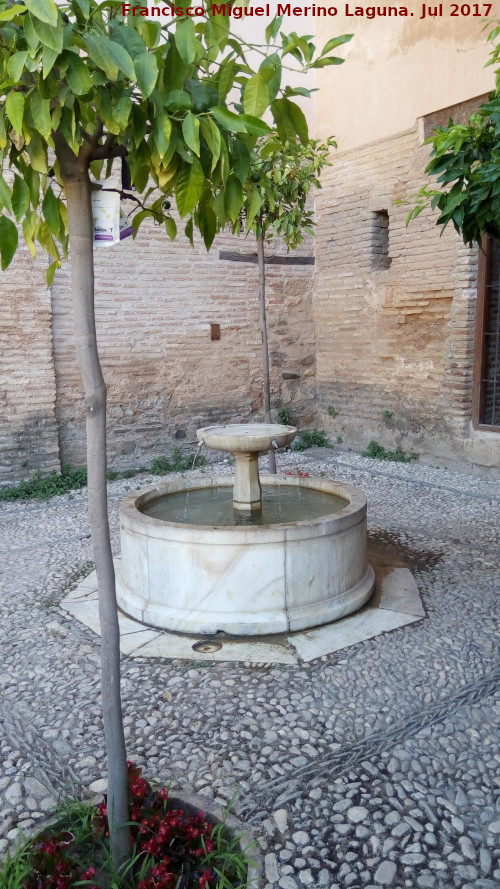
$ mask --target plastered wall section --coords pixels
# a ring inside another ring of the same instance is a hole
[[[500,436],[482,436],[471,431],[473,346],[477,277],[477,248],[468,249],[450,228],[441,236],[435,225],[436,215],[427,210],[406,228],[407,206],[394,203],[413,194],[425,183],[424,169],[428,159],[428,147],[422,147],[417,127],[395,136],[336,155],[334,165],[325,172],[323,190],[317,198],[317,228],[314,314],[317,334],[317,380],[320,418],[326,430],[360,447],[375,439],[390,449],[399,444],[405,449],[445,457],[453,455],[496,466],[500,461]],[[388,268],[380,268],[377,213],[386,210],[389,219]]]
[[[53,359],[50,293],[47,289],[45,274],[47,262],[42,255],[33,260],[26,246],[20,245],[16,258],[0,276],[2,310],[0,314],[0,482],[16,481],[38,470],[45,472],[60,469],[58,435],[55,410],[56,392]]]
[[[410,129],[418,118],[492,90],[495,86],[494,67],[485,68],[491,46],[486,40],[489,29],[485,27],[484,17],[488,14],[488,4],[424,4],[418,0],[407,0],[406,4],[338,3],[336,17],[316,17],[316,39],[319,46],[335,35],[353,33],[352,41],[338,49],[346,64],[318,70],[316,78],[316,132],[321,139],[334,134],[341,149],[345,151]],[[493,4],[489,11],[490,22],[494,22],[498,12]],[[354,15],[356,9],[363,11],[363,15]],[[429,10],[438,12],[433,17],[428,14]],[[375,11],[375,18],[367,17]]]
[[[147,465],[153,456],[169,453],[172,445],[193,446],[197,427],[229,421],[246,421],[262,418],[262,345],[258,314],[258,265],[219,259],[219,251],[255,253],[255,240],[219,237],[209,253],[197,242],[193,251],[182,234],[172,243],[162,228],[144,223],[135,242],[130,238],[113,247],[95,249],[96,311],[99,348],[108,389],[108,444],[110,465],[117,468]],[[275,408],[286,403],[300,422],[313,420],[315,357],[315,336],[311,304],[312,266],[266,265],[266,274],[272,398]],[[75,354],[70,305],[70,282],[68,266],[57,273],[52,292],[55,368],[57,387],[57,411],[62,463],[82,464],[85,460],[84,400]],[[283,244],[267,246],[266,253],[287,255]],[[295,252],[301,256],[313,256],[310,240]],[[220,326],[220,340],[212,340],[212,325]]]

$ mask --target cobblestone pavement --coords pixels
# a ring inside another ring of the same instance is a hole
[[[415,889],[498,889],[500,882],[500,715],[497,604],[500,581],[500,482],[497,475],[478,478],[416,464],[380,463],[345,452],[281,457],[280,469],[323,473],[363,488],[368,497],[370,542],[393,552],[413,568],[426,610],[426,619],[301,666],[248,665],[123,658],[123,700],[129,757],[144,766],[148,775],[177,788],[190,787],[224,804],[240,789],[235,813],[251,824],[264,852],[267,889],[411,887]],[[0,850],[5,850],[20,829],[30,833],[49,813],[60,793],[85,791],[105,774],[99,691],[99,639],[57,605],[71,585],[90,570],[92,560],[84,491],[48,501],[3,505],[0,563],[2,658],[0,677]],[[123,493],[153,481],[146,476],[109,485],[114,549],[119,550],[117,508]]]

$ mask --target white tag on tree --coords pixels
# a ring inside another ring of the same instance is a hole
[[[120,242],[120,196],[118,193],[104,190],[95,190],[91,195],[93,216],[94,234],[94,243],[103,246],[108,246]]]

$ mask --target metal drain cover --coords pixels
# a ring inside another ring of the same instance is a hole
[[[218,651],[222,648],[222,644],[217,642],[211,641],[201,641],[193,644],[192,649],[197,652],[202,653],[212,653]]]

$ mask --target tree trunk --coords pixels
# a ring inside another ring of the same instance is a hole
[[[106,411],[106,390],[99,359],[96,337],[94,303],[93,229],[91,202],[91,188],[87,161],[63,150],[62,155],[58,152],[68,211],[74,329],[79,365],[83,381],[86,403],[87,462],[88,476],[88,508],[99,595],[99,613],[101,629],[101,687],[108,770],[108,798],[107,803],[112,859],[116,869],[129,857],[131,848],[129,821],[127,764],[121,707],[119,631],[113,563],[108,518],[107,496]]]
[[[263,381],[263,395],[265,419],[267,423],[272,423],[270,398],[270,386],[269,355],[267,329],[266,314],[265,291],[265,269],[264,236],[262,228],[257,235],[257,249],[259,281],[259,314],[262,339]],[[268,451],[269,465],[269,470],[271,474],[276,474],[276,460],[274,448]]]

